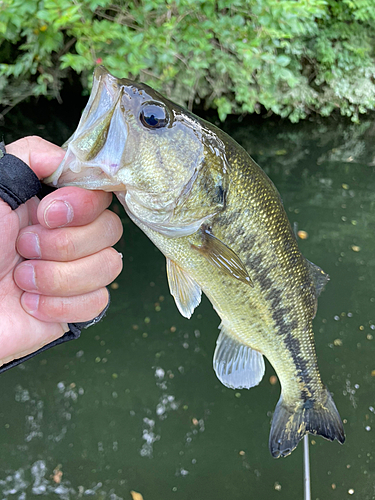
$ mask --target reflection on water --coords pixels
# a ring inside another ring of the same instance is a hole
[[[143,418],[144,426],[142,433],[142,437],[145,441],[140,451],[140,455],[143,457],[148,456],[146,457],[153,458],[153,443],[160,440],[161,436],[159,434],[155,434],[155,422],[156,418],[163,420],[167,417],[167,412],[178,409],[179,405],[175,400],[174,396],[167,393],[167,385],[166,374],[162,367],[157,367],[155,370],[155,377],[157,381],[156,385],[162,392],[155,410],[147,409],[145,413],[149,416]],[[154,419],[149,418],[151,415]],[[172,375],[171,371],[168,375]]]
[[[287,459],[273,460],[267,450],[270,420],[280,389],[271,366],[267,365],[266,374],[260,385],[252,390],[233,391],[220,385],[212,369],[212,357],[218,332],[219,319],[205,298],[190,321],[180,316],[168,291],[164,258],[121,211],[125,234],[117,248],[124,254],[124,271],[112,289],[112,304],[105,320],[89,330],[79,340],[52,350],[0,376],[2,400],[0,415],[0,490],[2,499],[60,498],[129,499],[133,490],[142,493],[145,500],[234,499],[302,498],[302,445]],[[281,192],[290,221],[301,231],[300,247],[305,256],[328,272],[331,279],[320,299],[314,329],[322,377],[332,392],[345,424],[347,440],[343,446],[310,436],[313,500],[353,498],[375,499],[374,433],[375,427],[375,308],[375,127],[370,120],[357,127],[351,124],[326,122],[320,124],[228,123],[226,128],[252,155],[266,171]],[[59,127],[49,116],[40,125],[42,136],[60,143],[70,134],[65,124],[63,138],[53,135]],[[15,115],[9,116],[5,141],[24,134]]]

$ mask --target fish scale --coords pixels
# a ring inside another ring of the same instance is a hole
[[[189,319],[204,292],[221,319],[220,332],[214,353],[213,368],[222,383],[230,388],[249,388],[259,384],[265,372],[263,354],[274,367],[281,384],[281,395],[273,416],[269,441],[272,457],[289,455],[307,432],[343,443],[345,438],[341,420],[329,391],[322,383],[317,364],[312,323],[317,307],[317,298],[329,277],[318,267],[306,260],[301,253],[276,188],[263,171],[237,143],[222,131],[173,103],[146,85],[113,77],[102,66],[95,69],[93,91],[76,131],[66,144],[67,153],[57,171],[45,181],[57,186],[72,185],[115,192],[132,221],[139,226],[166,257],[168,278],[171,292],[181,313]]]

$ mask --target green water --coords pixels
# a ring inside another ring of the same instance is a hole
[[[269,365],[261,385],[250,390],[235,391],[222,387],[211,368],[219,320],[206,298],[189,321],[180,315],[168,291],[164,258],[120,210],[124,225],[124,236],[116,248],[124,254],[124,271],[116,281],[118,288],[111,290],[112,304],[105,320],[84,332],[80,340],[56,348],[1,376],[0,441],[0,490],[2,499],[68,499],[85,498],[117,500],[131,498],[130,490],[140,492],[146,500],[225,500],[302,499],[302,444],[286,459],[273,460],[267,448],[271,415],[279,397],[280,387],[269,382],[274,370]],[[308,238],[299,242],[305,256],[329,273],[331,280],[320,298],[314,327],[319,364],[323,379],[331,391],[345,424],[347,439],[344,446],[310,436],[312,498],[320,500],[354,498],[365,500],[375,499],[375,469],[373,457],[375,440],[375,126],[367,120],[360,127],[336,122],[296,125],[255,122],[227,123],[227,130],[252,154],[278,187],[291,222],[308,233]],[[73,124],[59,124],[53,116],[34,119],[33,129],[16,114],[7,116],[3,131],[7,142],[29,131],[62,143]]]

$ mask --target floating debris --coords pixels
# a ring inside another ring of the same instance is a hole
[[[130,493],[132,497],[132,500],[143,500],[143,498],[142,494],[132,490],[131,489]]]
[[[348,490],[348,494],[351,495],[355,494],[354,493],[354,488],[353,490],[352,488]]]
[[[52,479],[56,484],[60,484],[62,479],[63,473],[61,470],[62,465],[60,464],[53,470]]]
[[[352,245],[351,248],[354,252],[358,252],[362,249],[360,247],[356,245]]]
[[[349,189],[349,185],[344,183],[343,182],[342,187],[343,189],[348,190]]]
[[[271,385],[275,385],[277,383],[278,379],[276,375],[272,375],[271,377],[270,375],[269,381]]]
[[[335,346],[342,346],[343,344],[342,340],[340,339],[335,339],[333,343],[334,343]]]
[[[189,474],[189,471],[185,469],[181,468],[176,472],[176,474],[174,475],[179,476],[185,476]]]
[[[240,452],[239,450],[239,455],[244,456],[245,455],[245,451],[241,450]]]
[[[119,284],[116,282],[114,282],[110,285],[111,289],[116,290],[119,288]]]
[[[298,237],[303,240],[307,239],[308,238],[308,234],[307,232],[303,230],[299,230],[297,233]]]
[[[332,482],[331,487],[334,491],[336,489],[336,485],[337,484],[333,483]]]
[[[275,482],[274,487],[275,490],[277,491],[281,491],[281,485],[277,482]]]

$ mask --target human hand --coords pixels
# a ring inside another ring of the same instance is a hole
[[[90,191],[75,187],[67,187],[56,190],[40,201],[35,197],[13,210],[0,198],[0,365],[24,356],[60,337],[69,330],[68,323],[74,323],[88,321],[99,315],[108,303],[108,293],[105,287],[122,271],[122,260],[120,254],[111,248],[122,236],[122,225],[119,217],[107,209],[113,195],[100,191]],[[58,167],[64,155],[64,150],[38,137],[26,137],[6,146],[6,152],[18,157],[30,166],[40,180],[48,176]]]

